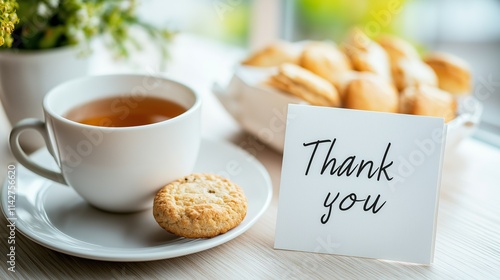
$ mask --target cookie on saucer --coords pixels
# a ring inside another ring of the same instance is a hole
[[[155,219],[162,228],[176,235],[188,238],[210,238],[225,233],[240,224],[246,215],[247,211],[247,200],[243,191],[239,186],[227,179],[215,174],[211,174],[193,173],[168,184],[159,191],[154,199],[153,214]]]

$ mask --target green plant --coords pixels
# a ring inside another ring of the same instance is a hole
[[[134,28],[144,30],[160,49],[163,55],[167,54],[167,42],[172,38],[172,32],[166,29],[157,28],[141,20],[137,15],[137,0],[17,0],[18,6],[17,13],[19,17],[19,21],[12,33],[12,48],[31,50],[47,49],[71,45],[82,45],[85,51],[90,51],[90,41],[94,38],[100,36],[116,57],[127,57],[132,49],[140,49],[142,44],[132,31]]]
[[[0,0],[0,46],[4,45],[11,46],[12,40],[11,34],[14,30],[15,24],[17,24],[19,21],[17,14],[16,15],[17,3],[13,0]]]

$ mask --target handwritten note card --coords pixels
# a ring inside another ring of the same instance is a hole
[[[433,257],[441,167],[446,132],[443,119],[437,118],[300,105],[289,105],[288,112],[275,239],[275,248],[392,260],[425,264],[431,264]]]

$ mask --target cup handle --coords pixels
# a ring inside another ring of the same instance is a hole
[[[67,185],[66,181],[63,176],[61,172],[56,172],[48,169],[39,165],[30,159],[24,151],[20,145],[19,138],[23,131],[27,129],[32,129],[38,131],[42,135],[47,146],[53,157],[55,158],[55,154],[51,151],[50,147],[50,139],[48,135],[45,123],[37,119],[24,119],[17,123],[13,128],[11,132],[9,141],[11,150],[14,157],[25,167],[31,171],[39,175],[51,180],[62,184]]]

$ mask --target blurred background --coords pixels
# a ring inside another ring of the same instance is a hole
[[[417,46],[420,51],[435,50],[447,51],[463,58],[471,64],[475,86],[474,95],[484,104],[484,112],[480,128],[474,136],[500,147],[500,1],[494,0],[343,0],[188,0],[181,1],[167,0],[155,0],[142,2],[141,11],[144,17],[156,24],[166,24],[182,32],[188,32],[239,47],[250,51],[278,38],[293,41],[311,39],[340,41],[352,25],[360,26],[368,35],[375,36],[381,33],[391,33],[403,37]]]

